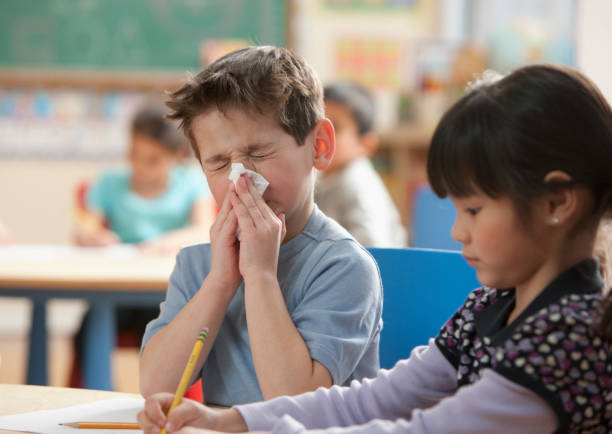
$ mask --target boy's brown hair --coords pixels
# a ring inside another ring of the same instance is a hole
[[[181,127],[188,138],[199,161],[200,155],[193,133],[193,121],[199,115],[212,108],[224,113],[228,110],[237,108],[253,114],[272,115],[286,133],[290,134],[300,146],[319,120],[324,117],[323,95],[321,83],[313,69],[299,56],[286,48],[267,46],[258,46],[237,50],[222,57],[191,79],[179,89],[171,93],[166,103],[171,110],[169,119],[179,120]]]

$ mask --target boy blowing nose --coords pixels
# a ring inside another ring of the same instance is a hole
[[[378,348],[381,325],[382,289],[375,260],[344,229],[317,208],[312,197],[316,172],[327,168],[335,152],[335,138],[332,123],[324,117],[322,87],[314,71],[298,56],[286,48],[262,46],[234,51],[210,65],[170,96],[171,119],[179,120],[202,167],[220,211],[210,231],[210,243],[193,244],[180,250],[158,318],[149,323],[143,341],[140,364],[140,388],[145,397],[157,392],[175,390],[197,333],[206,326],[210,331],[192,380],[202,377],[205,403],[232,405],[299,393],[375,375],[379,366]],[[266,179],[269,184],[260,196],[251,176],[241,175],[234,184],[228,177],[235,162]]]

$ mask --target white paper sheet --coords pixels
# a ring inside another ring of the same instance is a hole
[[[115,398],[53,410],[46,410],[7,416],[0,416],[0,429],[38,433],[51,434],[59,433],[64,434],[68,433],[79,434],[93,433],[126,434],[135,434],[142,433],[142,430],[101,430],[81,429],[58,425],[64,423],[88,421],[107,422],[137,422],[136,417],[139,411],[143,409],[144,400],[135,398]]]

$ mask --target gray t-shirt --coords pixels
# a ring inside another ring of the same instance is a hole
[[[316,207],[303,232],[279,248],[278,280],[290,315],[309,350],[312,358],[323,364],[331,373],[334,384],[347,385],[351,380],[375,376],[379,366],[378,354],[382,304],[382,286],[376,263],[366,250],[335,222],[326,216]],[[263,399],[255,373],[249,343],[244,298],[244,286],[241,285],[231,302],[215,342],[201,373],[206,402],[223,405],[231,405],[259,401]],[[178,254],[175,268],[170,277],[166,300],[160,304],[160,316],[148,324],[143,340],[143,348],[152,336],[170,322],[201,286],[210,268],[211,244],[196,244],[182,249]]]

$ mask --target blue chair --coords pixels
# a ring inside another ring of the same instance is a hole
[[[462,245],[451,237],[451,230],[456,217],[456,210],[450,198],[440,199],[435,194],[427,183],[423,183],[417,187],[413,197],[411,227],[411,247],[451,250],[460,250]]]
[[[367,248],[377,262],[380,270],[384,292],[382,317],[383,321],[380,344],[380,363],[382,368],[390,369],[397,361],[408,357],[415,346],[427,344],[429,338],[437,335],[441,327],[464,302],[470,291],[481,286],[477,280],[475,271],[465,260],[459,252],[412,248],[393,249],[389,248]]]

